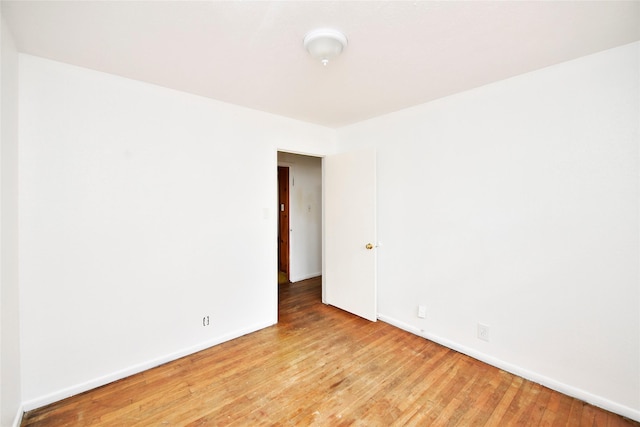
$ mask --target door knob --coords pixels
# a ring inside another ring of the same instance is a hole
[[[369,243],[364,247],[367,247],[365,248],[369,250],[373,249],[374,246],[370,243]]]

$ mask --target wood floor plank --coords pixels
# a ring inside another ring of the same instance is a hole
[[[510,382],[508,388],[498,403],[494,408],[491,408],[491,413],[490,417],[487,421],[486,425],[492,427],[501,425],[501,421],[509,407],[510,407],[514,399],[524,380],[521,377],[510,376]]]
[[[532,408],[529,412],[527,417],[520,419],[521,425],[538,425],[541,421],[545,411],[546,406],[551,396],[552,392],[551,390],[543,386],[539,386],[538,396]]]
[[[321,280],[317,278],[293,284],[280,285],[279,324],[250,334],[175,361],[25,414],[22,426],[247,426],[297,425],[328,426],[515,426],[640,426],[640,424],[563,395],[381,322],[370,322],[320,302]]]

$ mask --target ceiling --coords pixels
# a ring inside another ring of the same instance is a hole
[[[640,40],[640,1],[337,1],[41,1],[3,1],[2,14],[13,35],[18,51],[138,80],[328,127],[339,127],[603,50]],[[308,55],[303,46],[304,34],[318,27],[332,27],[344,32],[350,43],[342,55],[325,67]]]

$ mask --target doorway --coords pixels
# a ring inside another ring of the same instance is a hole
[[[307,156],[281,152],[277,153],[277,166],[288,168],[289,202],[283,197],[284,207],[280,202],[277,210],[285,213],[289,223],[288,230],[279,225],[278,253],[286,249],[280,238],[288,234],[289,253],[278,259],[279,265],[283,258],[288,261],[288,285],[295,286],[296,282],[322,276],[322,301],[372,321],[377,320],[377,257],[376,214],[376,153],[374,149],[361,149],[322,157]]]
[[[322,158],[278,151],[277,156],[278,187],[277,216],[277,244],[279,279],[279,283],[294,283],[322,275]]]

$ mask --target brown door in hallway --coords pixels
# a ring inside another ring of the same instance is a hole
[[[289,279],[289,194],[289,167],[278,166],[278,209],[279,213],[278,230],[278,265],[279,271],[285,273],[288,281]]]

